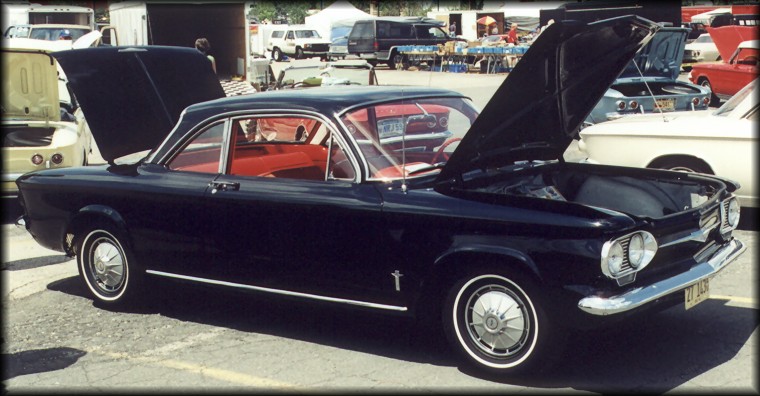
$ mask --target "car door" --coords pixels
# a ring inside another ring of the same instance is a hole
[[[226,172],[215,179],[207,199],[215,216],[212,255],[218,258],[212,269],[214,278],[246,287],[261,288],[279,293],[294,294],[302,293],[313,297],[391,303],[396,300],[390,273],[382,263],[380,215],[381,203],[379,194],[373,186],[355,182],[356,164],[342,142],[320,119],[298,115],[237,117],[232,120],[230,153]]]

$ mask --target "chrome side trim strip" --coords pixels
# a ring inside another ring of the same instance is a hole
[[[587,313],[601,316],[622,313],[639,307],[670,294],[678,292],[699,281],[714,276],[732,262],[746,250],[746,246],[739,240],[734,239],[724,245],[707,260],[696,264],[688,271],[666,279],[647,285],[633,288],[622,294],[608,297],[588,296],[578,301],[578,308]]]
[[[317,300],[331,302],[362,306],[365,307],[403,312],[407,311],[407,307],[403,307],[352,300],[331,297],[304,293],[290,291],[250,285],[236,283],[176,274],[161,271],[149,270],[145,270],[148,274],[197,282],[258,291]]]

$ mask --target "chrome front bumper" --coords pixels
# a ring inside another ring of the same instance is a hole
[[[688,271],[652,284],[630,290],[620,295],[608,297],[589,296],[579,300],[578,307],[585,312],[600,316],[616,314],[635,309],[653,301],[673,293],[678,292],[695,283],[706,278],[711,278],[733,261],[747,249],[741,241],[734,239],[726,244],[705,261],[695,265]]]

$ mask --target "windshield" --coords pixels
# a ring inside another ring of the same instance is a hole
[[[342,116],[341,120],[358,144],[367,162],[369,173],[366,177],[370,180],[390,180],[427,175],[439,172],[460,139],[465,135],[479,113],[469,100],[464,98],[424,98],[422,99],[401,99],[352,110]]]
[[[295,31],[296,38],[322,38],[316,30],[299,30]]]
[[[339,66],[328,64],[323,66],[313,66],[286,68],[282,72],[279,82],[279,88],[284,88],[306,86],[352,85],[377,85],[377,80],[374,71],[370,65],[360,66]]]
[[[68,39],[75,41],[91,30],[88,29],[66,28],[63,27],[57,28],[49,27],[51,28],[44,28],[32,27],[29,38],[34,39],[53,41],[61,39]]]
[[[751,110],[757,108],[758,104],[757,96],[753,94],[757,86],[759,79],[756,78],[736,94],[734,95],[717,110],[715,111],[714,115],[719,116],[742,118]]]

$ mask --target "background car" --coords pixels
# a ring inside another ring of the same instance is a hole
[[[274,78],[274,73],[270,64],[269,72],[272,76],[269,90],[276,89],[302,88],[337,85],[378,85],[378,80],[373,66],[364,60],[339,60],[335,61],[306,65],[291,65],[281,70],[278,76]]]
[[[702,110],[708,108],[710,93],[709,87],[700,86],[678,80],[688,28],[665,27],[658,31],[652,40],[634,58],[611,86],[586,119],[586,125],[604,122],[632,114],[641,113],[680,111],[689,110]]]
[[[323,59],[326,59],[329,49],[330,41],[321,37],[317,30],[305,25],[286,25],[272,31],[271,36],[267,44],[267,50],[271,52],[272,59],[278,61],[282,61],[286,55],[297,59],[302,59],[308,57],[318,56]]]
[[[93,30],[89,26],[81,25],[55,24],[30,24],[28,25],[18,25],[10,27],[6,32],[6,38],[26,38],[51,41],[61,40],[63,39],[75,41]]]
[[[328,60],[334,60],[345,59],[348,55],[348,49],[347,45],[348,41],[348,36],[342,36],[332,40],[329,48],[328,57],[327,55]]]
[[[709,33],[704,33],[692,42],[685,45],[682,66],[683,70],[690,71],[694,63],[715,61],[720,59],[720,54]]]
[[[86,165],[92,144],[90,132],[81,110],[66,86],[66,77],[58,64],[50,55],[57,47],[54,42],[29,39],[5,39],[2,48],[2,72],[4,87],[2,98],[3,112],[2,126],[3,136],[3,160],[2,197],[15,197],[18,191],[15,180],[23,174],[35,170]]]
[[[758,79],[756,79],[715,111],[675,112],[664,115],[654,114],[632,116],[585,128],[580,133],[579,149],[587,154],[590,162],[614,165],[668,169],[718,175],[738,181],[741,187],[736,193],[743,207],[759,207],[757,178],[758,115]]]
[[[722,62],[695,64],[690,72],[688,77],[691,82],[698,84],[711,90],[710,105],[717,106],[721,101],[729,98],[757,77],[760,73],[760,40],[743,41],[736,45],[732,37],[722,40],[718,38],[726,34],[726,28],[729,33],[738,27],[728,26],[710,30],[721,53],[733,53],[728,57],[723,57]],[[755,36],[757,31],[755,27],[745,27],[755,31]],[[732,51],[732,44],[736,46]]]

